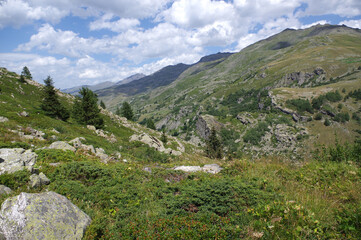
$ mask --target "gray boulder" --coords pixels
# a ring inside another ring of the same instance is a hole
[[[8,118],[0,116],[0,121],[1,123],[9,121]]]
[[[6,195],[11,193],[13,191],[11,189],[3,185],[0,185],[0,195]]]
[[[54,192],[45,192],[32,194],[28,193],[21,193],[20,195],[7,199],[2,205],[0,212],[0,239],[24,240],[37,239],[81,239],[87,227],[91,221],[90,217],[83,212],[76,206],[70,202],[67,198]]]
[[[41,172],[39,175],[35,174],[33,174],[30,176],[30,180],[29,183],[30,187],[35,188],[42,186],[42,185],[46,185],[50,184],[50,180],[47,178],[45,174]]]
[[[76,150],[76,149],[67,143],[63,141],[55,141],[57,142],[53,142],[48,148],[48,149],[52,149],[69,150],[75,152]]]
[[[201,171],[213,174],[216,174],[220,172],[223,168],[222,168],[217,164],[209,164],[207,165],[202,166],[204,167],[196,166],[178,166],[173,168],[173,170],[177,170],[187,172],[197,172]]]
[[[2,149],[0,149],[0,175],[6,173],[11,173],[24,169],[24,167],[30,167],[34,166],[35,163],[37,158],[37,154],[32,152],[31,150],[27,150],[20,148],[14,148],[12,149],[6,148]]]

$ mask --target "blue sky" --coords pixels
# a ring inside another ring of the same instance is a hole
[[[203,56],[221,51],[238,51],[252,43],[270,36],[288,28],[301,29],[317,24],[343,24],[356,28],[361,28],[361,0],[230,0],[226,1],[198,0],[75,0],[0,0],[0,66],[19,73],[24,66],[28,66],[35,80],[42,83],[49,74],[58,88],[66,88],[86,84],[95,84],[106,81],[119,81],[131,75],[138,73],[150,74],[165,66],[180,63],[194,63]]]

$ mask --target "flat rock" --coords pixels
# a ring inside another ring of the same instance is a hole
[[[0,149],[0,175],[4,173],[11,173],[24,169],[24,167],[33,167],[36,162],[37,156],[38,155],[30,150],[26,150],[21,148],[3,148],[5,149]]]
[[[11,193],[12,191],[10,188],[3,185],[0,185],[0,195],[6,195]]]
[[[45,192],[43,193],[21,193],[20,195],[7,199],[2,205],[0,212],[0,239],[24,240],[37,239],[68,239],[70,240],[77,239],[81,240],[87,227],[91,221],[90,217],[83,212],[76,206],[70,202],[67,198],[54,192]]]
[[[77,150],[74,147],[63,141],[55,141],[57,142],[53,142],[48,148],[48,149],[52,149],[69,150],[74,152]]]
[[[178,166],[173,168],[173,170],[177,170],[187,172],[196,172],[201,171],[214,174],[218,173],[224,168],[222,168],[217,164],[210,164],[206,165],[202,166],[204,167],[196,166]]]

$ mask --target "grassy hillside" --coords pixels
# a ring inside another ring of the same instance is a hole
[[[0,123],[0,147],[21,147],[30,148],[38,154],[36,166],[51,180],[51,184],[34,189],[28,188],[29,172],[25,170],[10,174],[0,174],[0,183],[9,187],[14,191],[9,195],[0,195],[0,204],[8,197],[17,195],[21,192],[31,192],[54,191],[65,196],[89,215],[92,221],[83,239],[277,239],[357,239],[361,238],[360,213],[361,195],[357,188],[361,185],[360,144],[350,145],[337,145],[331,148],[321,149],[308,161],[293,162],[283,158],[272,157],[251,159],[246,157],[227,159],[210,159],[204,156],[200,148],[185,144],[185,153],[178,157],[167,155],[156,151],[141,142],[129,142],[129,137],[135,133],[144,133],[159,137],[161,134],[130,122],[119,122],[110,114],[103,111],[106,125],[105,130],[114,135],[117,141],[112,143],[95,134],[84,126],[78,124],[71,119],[65,122],[45,116],[39,107],[41,99],[41,87],[19,82],[19,76],[1,68],[0,116],[8,118],[9,121]],[[76,137],[84,137],[87,144],[104,148],[107,154],[120,153],[126,161],[111,161],[105,164],[97,157],[88,153],[45,149],[40,149],[54,141],[53,134],[59,140],[68,141]],[[172,170],[171,167],[184,164],[201,166],[217,162],[223,169],[219,174],[213,174],[201,172],[189,173]],[[44,140],[28,139],[21,138],[16,131],[27,132],[30,127],[45,132]],[[335,89],[346,88],[345,95],[351,88],[353,82],[339,82],[332,85]],[[72,97],[59,93],[62,101],[67,107],[71,107]],[[178,140],[170,137],[168,147],[177,148]],[[29,117],[24,117],[17,113],[27,111]],[[279,89],[273,94],[282,95],[283,89]],[[314,90],[316,96],[321,91],[319,87]]]
[[[289,132],[306,130],[308,139],[317,141],[321,133],[319,144],[333,144],[336,134],[341,139],[352,141],[359,135],[360,127],[358,121],[360,102],[349,100],[329,105],[337,110],[336,113],[349,114],[351,120],[339,125],[332,117],[328,120],[332,122],[327,128],[321,127],[325,118],[321,121],[312,121],[313,114],[306,113],[303,117],[308,117],[310,122],[294,122],[290,115],[276,109],[268,95],[280,88],[290,93],[283,96],[290,100],[294,98],[292,91],[302,91],[312,99],[314,88],[318,88],[329,92],[328,88],[343,90],[336,84],[345,85],[347,92],[343,97],[348,93],[359,88],[361,61],[361,30],[349,28],[345,26],[318,25],[304,30],[294,30],[288,29],[267,39],[258,42],[230,56],[223,61],[200,62],[186,70],[173,82],[166,86],[161,87],[131,97],[124,95],[110,97],[103,96],[113,110],[121,102],[125,100],[130,102],[137,113],[138,121],[143,122],[150,117],[155,121],[158,128],[164,127],[169,133],[198,144],[200,135],[196,132],[197,119],[204,114],[215,116],[217,122],[222,122],[227,129],[239,133],[240,137],[236,139],[238,152],[251,152],[270,153],[277,149],[278,143],[273,137],[278,123],[270,119],[276,118],[283,119],[287,118],[291,121],[281,120],[291,126],[287,129],[282,129]],[[250,112],[255,122],[262,122],[268,119],[269,134],[265,133],[262,140],[269,147],[261,149],[253,144],[248,144],[243,137],[256,126],[240,124],[236,117]],[[288,148],[287,152],[292,152],[295,148],[303,151],[305,140],[302,136],[296,136],[298,144]],[[336,109],[339,103],[345,106],[340,112]],[[322,134],[325,130],[328,134]],[[353,114],[357,115],[352,119]]]

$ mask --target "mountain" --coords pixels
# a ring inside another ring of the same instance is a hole
[[[133,81],[138,80],[146,76],[147,75],[145,75],[141,73],[137,73],[139,74],[135,74],[128,77],[122,80],[115,83],[115,85],[121,85],[129,83]]]
[[[22,81],[19,75],[0,67],[0,239],[38,239],[68,238],[77,239],[325,239],[360,239],[361,195],[358,190],[361,183],[361,51],[359,30],[342,27],[318,26],[302,31],[288,30],[227,57],[198,63],[186,69],[170,84],[129,96],[123,95],[130,102],[140,121],[153,119],[161,129],[164,124],[165,132],[156,131],[102,109],[100,113],[105,122],[103,130],[79,123],[71,117],[67,122],[46,115],[40,107],[43,97],[43,85],[31,80]],[[73,108],[74,96],[56,90],[56,95],[62,105],[69,109]],[[215,148],[222,157],[209,159]]]
[[[94,91],[105,88],[115,85],[113,84],[115,83],[108,81],[93,85],[85,85],[73,87],[72,88],[62,89],[63,92],[66,93],[74,95],[76,95],[82,87],[86,87],[93,91]]]
[[[176,79],[167,80],[165,74],[160,84],[156,82],[158,78],[152,79],[153,88],[145,88],[141,91],[133,91],[129,87],[126,92],[131,92],[131,96],[124,94],[102,95],[112,109],[122,101],[128,100],[136,111],[140,123],[150,118],[155,121],[157,128],[166,128],[169,133],[198,144],[203,142],[212,126],[235,133],[232,141],[237,143],[232,147],[238,151],[242,149],[246,152],[289,152],[294,150],[302,155],[307,144],[311,146],[316,142],[331,144],[335,141],[335,135],[329,133],[336,133],[339,139],[352,141],[359,136],[360,126],[352,117],[358,118],[359,102],[355,106],[352,99],[334,102],[325,100],[321,109],[310,109],[308,113],[297,106],[311,104],[314,98],[324,98],[326,93],[338,91],[341,98],[345,98],[353,91],[359,89],[361,74],[361,30],[338,25],[318,25],[302,30],[287,29],[273,36],[255,43],[236,53],[221,59],[210,57],[186,68]],[[350,120],[341,124],[338,117],[346,113]],[[263,132],[255,141],[249,138],[256,132]],[[268,125],[263,131],[259,131],[263,121]],[[322,115],[322,121],[314,120],[318,113]],[[323,121],[331,121],[330,126],[325,126]],[[288,145],[286,139],[293,139]]]

